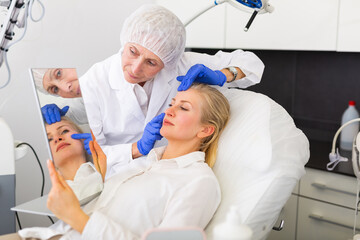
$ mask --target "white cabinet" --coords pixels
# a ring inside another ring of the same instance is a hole
[[[297,240],[321,239],[332,240],[337,240],[341,239],[343,240],[352,239],[353,233],[352,229],[354,217],[354,210],[347,208],[326,203],[320,201],[312,200],[307,198],[299,197],[299,207],[298,205],[299,212],[297,230]]]
[[[228,6],[226,18],[226,39],[225,44],[227,48],[265,49],[292,50],[336,50],[337,30],[338,0],[273,0],[269,2],[276,8],[273,13],[258,14],[248,32],[244,32],[243,29],[249,19],[249,15],[232,7]]]
[[[297,195],[292,194],[286,204],[281,211],[276,226],[279,224],[280,220],[284,220],[284,228],[280,231],[278,231],[272,230],[269,235],[267,239],[268,240],[290,240],[295,239],[296,232],[297,210],[297,199],[298,199]]]
[[[337,46],[337,51],[360,51],[360,16],[359,12],[360,8],[360,0],[340,0],[339,17],[338,41]]]
[[[356,179],[352,177],[336,174],[329,172],[306,168],[306,175],[301,179],[300,190],[299,192],[301,196],[307,197],[334,204],[344,206],[351,208],[354,208],[355,205],[356,191],[357,186]]]
[[[352,239],[353,233],[354,216],[355,212],[356,190],[357,185],[356,178],[319,170],[307,168],[305,177],[304,175],[294,190],[289,200],[280,213],[279,219],[285,219],[284,229],[280,232],[272,231],[267,239],[271,240],[315,240],[319,239],[334,240],[345,240]],[[360,231],[360,220],[358,220],[357,227]]]
[[[186,27],[187,35],[187,40],[186,47],[193,48],[266,49],[277,50],[305,50],[328,51],[360,51],[360,0],[270,0],[275,9],[273,13],[258,14],[248,32],[242,31],[252,14],[237,9],[227,3],[215,7],[201,15]],[[172,11],[184,22],[194,16],[202,10],[213,4],[213,0],[198,0],[194,1],[188,0],[179,1],[171,0],[155,0],[155,2],[166,7]]]
[[[297,240],[320,239],[334,240],[343,239],[352,239],[353,233],[352,229],[354,220],[356,196],[356,178],[345,176],[329,172],[306,168],[306,174],[301,180],[300,184],[298,210],[297,231]],[[359,220],[357,226],[360,227]]]

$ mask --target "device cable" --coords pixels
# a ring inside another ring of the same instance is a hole
[[[41,164],[38,156],[36,152],[33,147],[29,144],[25,142],[24,142],[17,144],[16,148],[22,146],[20,145],[25,145],[29,147],[33,152],[40,168],[42,177],[41,197],[43,196],[45,183],[45,177],[43,168]],[[18,223],[20,229],[22,229],[21,226],[19,218],[17,212],[15,212]],[[49,216],[47,216],[53,224],[54,224],[54,220]]]

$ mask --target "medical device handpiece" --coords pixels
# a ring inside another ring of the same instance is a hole
[[[24,0],[16,0],[18,1],[13,0],[8,7],[8,9],[10,13],[5,20],[5,21],[1,28],[0,35],[0,68],[2,64],[4,59],[4,52],[8,50],[7,48],[8,42],[12,40],[14,35],[14,34],[13,30],[16,24],[18,16],[20,12],[20,10],[24,5]]]
[[[258,13],[265,13],[267,12],[272,13],[274,9],[268,2],[270,0],[227,0],[231,5],[239,9],[241,5],[245,6],[246,8],[242,10],[249,11],[249,9],[254,10],[251,16],[244,29],[245,32],[247,32],[254,20]]]
[[[360,133],[358,133],[355,139],[355,141],[353,145],[352,154],[352,164],[354,173],[356,177],[360,180],[360,172],[359,168],[360,160]]]
[[[251,16],[251,17],[246,25],[244,29],[245,32],[247,32],[256,16],[258,12],[256,9]]]
[[[355,122],[359,122],[360,120],[360,118],[356,118],[347,122],[338,129],[333,139],[332,145],[332,149],[330,155],[329,153],[329,158],[330,162],[327,165],[327,170],[332,171],[339,162],[345,162],[349,160],[346,158],[341,156],[338,149],[337,148],[335,153],[336,143],[336,141],[338,136],[343,129],[347,126]]]
[[[244,29],[245,32],[247,32],[256,16],[257,16],[258,11],[261,9],[262,5],[262,4],[261,0],[236,0],[240,3],[248,7],[255,9],[250,18]]]

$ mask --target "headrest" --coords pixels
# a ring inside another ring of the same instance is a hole
[[[309,145],[306,137],[296,126],[286,110],[265,95],[249,91],[234,89],[229,89],[223,94],[229,99],[231,110],[231,115],[228,125],[220,137],[217,160],[213,169],[219,181],[222,193],[222,201],[214,217],[206,229],[208,239],[212,239],[212,231],[213,227],[226,219],[226,214],[232,205],[237,205],[242,222],[254,228],[251,224],[255,222],[259,225],[264,224],[266,232],[254,232],[254,239],[260,239],[270,231],[279,214],[282,207],[285,203],[297,181],[305,173],[304,166],[309,158]],[[283,177],[296,179],[288,182],[291,186],[270,186]],[[269,216],[261,216],[256,213],[258,208],[266,212],[265,206],[269,208],[276,207],[277,211],[270,211]],[[282,197],[280,204],[276,198],[279,193]],[[265,199],[269,196],[274,199]]]

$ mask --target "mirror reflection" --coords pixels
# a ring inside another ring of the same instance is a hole
[[[101,175],[97,172],[92,162],[91,153],[88,147],[91,137],[90,129],[82,97],[77,73],[75,68],[33,68],[31,71],[36,88],[44,121],[49,147],[55,167],[63,176],[75,193],[81,203],[85,203],[100,194],[103,187],[103,183]]]

